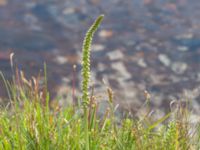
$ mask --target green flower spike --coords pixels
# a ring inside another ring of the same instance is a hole
[[[89,90],[90,73],[90,55],[91,47],[93,36],[95,32],[98,28],[102,21],[104,17],[104,15],[100,15],[95,21],[89,29],[88,32],[87,32],[83,42],[82,53],[82,96],[83,106],[86,108],[89,102],[89,95],[88,88]]]

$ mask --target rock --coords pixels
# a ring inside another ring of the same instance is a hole
[[[131,102],[133,102],[129,100],[133,99],[132,100],[136,98],[137,94],[137,92],[132,89],[134,89],[133,86],[127,87],[126,85],[125,88],[124,86],[122,90],[123,92],[122,91],[123,95],[124,99],[125,97],[124,101],[125,99],[128,103],[128,101]]]
[[[138,51],[142,50],[141,49],[141,46],[139,44],[138,47],[137,45],[135,49]]]
[[[126,46],[134,46],[136,43],[136,41],[132,40],[129,40],[125,41],[126,43],[125,42]]]
[[[198,48],[200,47],[200,38],[194,38],[190,39],[174,39],[174,42],[179,45],[185,47],[189,47],[187,48],[191,49],[191,51],[195,51],[199,49]]]
[[[159,42],[158,39],[152,38],[148,41],[152,44],[155,44]]]
[[[55,59],[56,62],[61,65],[67,63],[67,58],[63,56],[56,56]]]
[[[144,2],[144,5],[149,5],[154,1],[152,0],[144,0],[143,4]]]
[[[142,59],[139,59],[137,63],[140,67],[145,68],[147,67],[147,65],[145,61],[143,60],[145,59],[140,58]]]
[[[176,62],[172,64],[171,69],[177,74],[183,74],[187,69],[188,65],[186,63],[180,62]]]
[[[161,107],[163,98],[166,97],[161,93],[151,93],[153,98],[150,100],[151,103],[158,108]]]
[[[26,14],[25,15],[24,20],[27,25],[31,30],[40,31],[43,29],[38,25],[39,23],[38,19],[32,14],[28,13]]]
[[[112,30],[101,30],[98,35],[100,36],[98,37],[105,38],[109,38],[113,36],[113,34]]]
[[[0,60],[7,60],[7,62],[10,58],[10,52],[8,51],[0,51]]]
[[[29,2],[31,1],[28,2],[24,4],[27,9],[31,9],[35,7],[37,5],[36,2]]]
[[[118,49],[113,51],[112,51],[108,53],[107,52],[107,56],[108,56],[110,60],[114,60],[123,59],[124,58],[124,54],[122,53],[120,49]]]
[[[93,52],[94,51],[101,51],[105,49],[105,46],[101,44],[93,44],[91,48]]]
[[[189,120],[190,124],[195,125],[195,126],[199,123],[200,119],[199,115],[191,114],[189,118]],[[196,107],[200,105],[198,105],[198,104],[194,106]],[[196,132],[196,131],[197,130],[193,131]],[[199,111],[199,106],[198,109]],[[193,129],[194,129],[194,128],[193,127]]]
[[[194,37],[193,33],[185,33],[187,34],[182,34],[175,37],[177,39],[192,39]]]
[[[174,83],[177,83],[181,81],[181,78],[174,75],[169,76],[170,80]]]
[[[105,70],[106,68],[106,66],[104,64],[100,63],[98,63],[97,68],[98,72],[99,70],[100,72]]]
[[[102,1],[100,0],[91,0],[91,3],[94,5],[100,5],[98,4]]]
[[[90,86],[92,87],[96,81],[96,75],[97,73],[93,71],[91,71],[90,76]]]
[[[193,89],[187,89],[183,90],[183,96],[184,94],[186,98],[191,100],[195,100],[196,99],[200,96],[200,92],[198,91],[200,91],[200,87],[197,87]]]
[[[198,73],[197,74],[197,81],[200,82],[200,72]]]
[[[113,63],[112,62],[111,67],[117,71],[118,72],[118,76],[117,77],[119,76],[120,78],[117,79],[122,80],[130,79],[131,78],[131,74],[128,72],[125,66],[122,62],[114,62],[116,63]]]
[[[166,9],[170,11],[175,11],[173,12],[177,11],[177,7],[176,4],[172,3],[167,3],[165,6]]]
[[[149,50],[153,51],[157,51],[157,47],[154,46],[149,43],[145,42],[143,43],[142,43],[138,45],[137,45],[135,49],[138,51],[143,50],[144,51],[148,51],[146,50],[150,51]]]
[[[189,50],[190,49],[186,46],[179,46],[178,45],[177,50],[184,52]]]
[[[62,78],[62,83],[65,85],[67,85],[71,83],[71,80],[69,78],[65,77]]]
[[[65,15],[76,13],[74,12],[76,11],[75,8],[65,8],[62,13]]]
[[[164,80],[165,76],[163,75],[154,73],[150,73],[152,74],[149,74],[149,79],[152,85],[154,84],[155,85],[165,85],[168,83]]]
[[[164,54],[159,54],[158,57],[159,61],[165,66],[167,67],[170,66],[171,62],[170,58],[166,55]]]
[[[7,0],[0,0],[0,6],[5,6],[7,4]]]
[[[65,57],[67,58],[66,59],[68,63],[75,64],[80,60],[81,60],[79,56],[77,55],[69,55]]]

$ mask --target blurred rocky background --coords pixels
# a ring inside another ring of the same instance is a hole
[[[28,79],[33,75],[37,75],[39,71],[43,69],[43,63],[47,62],[49,88],[53,99],[58,95],[64,98],[71,94],[71,87],[73,78],[75,79],[77,91],[76,96],[80,95],[81,46],[85,34],[88,28],[94,20],[100,14],[105,14],[105,18],[101,27],[95,37],[92,48],[92,77],[91,81],[95,89],[95,94],[100,96],[100,100],[106,100],[106,87],[110,86],[113,90],[115,94],[115,102],[127,109],[133,111],[143,104],[145,100],[144,90],[147,90],[151,95],[151,106],[156,109],[164,110],[168,110],[170,101],[183,99],[192,101],[193,110],[196,114],[200,109],[200,20],[200,0],[0,0],[0,69],[5,75],[9,79],[12,75],[9,62],[9,53],[15,52],[14,61],[20,70],[24,70]],[[0,93],[1,97],[6,96],[3,84],[4,83],[0,82]],[[73,73],[73,67],[74,63],[77,67],[75,73]]]

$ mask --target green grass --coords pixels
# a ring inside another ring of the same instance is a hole
[[[198,139],[200,134],[198,128],[192,129],[189,121],[188,120],[189,114],[186,108],[177,108],[175,112],[170,112],[165,116],[157,120],[152,119],[148,110],[145,115],[138,118],[132,118],[126,117],[120,120],[115,115],[115,111],[113,101],[113,94],[110,88],[107,89],[107,100],[110,105],[105,111],[103,116],[98,115],[99,104],[94,95],[90,95],[88,90],[90,77],[90,48],[93,34],[97,29],[103,18],[101,15],[95,22],[89,30],[86,35],[83,46],[82,75],[82,99],[79,105],[74,106],[74,104],[67,107],[61,107],[56,102],[52,103],[49,103],[49,94],[47,90],[47,78],[43,79],[45,84],[40,85],[41,77],[39,76],[28,81],[24,76],[23,72],[19,73],[18,69],[13,69],[17,73],[13,77],[13,81],[7,81],[1,72],[1,75],[8,93],[10,103],[6,106],[0,108],[0,150],[84,150],[166,150],[178,150],[199,149]],[[44,65],[44,77],[47,77],[46,65]],[[147,105],[149,102],[149,96],[147,92]],[[195,134],[191,134],[190,130],[195,130]]]

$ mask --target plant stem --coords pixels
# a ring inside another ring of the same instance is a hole
[[[88,109],[84,109],[84,120],[85,130],[86,144],[85,142],[86,146],[85,148],[87,149],[85,150],[87,150],[91,149],[90,148],[89,133],[88,124],[88,116],[89,114]]]

